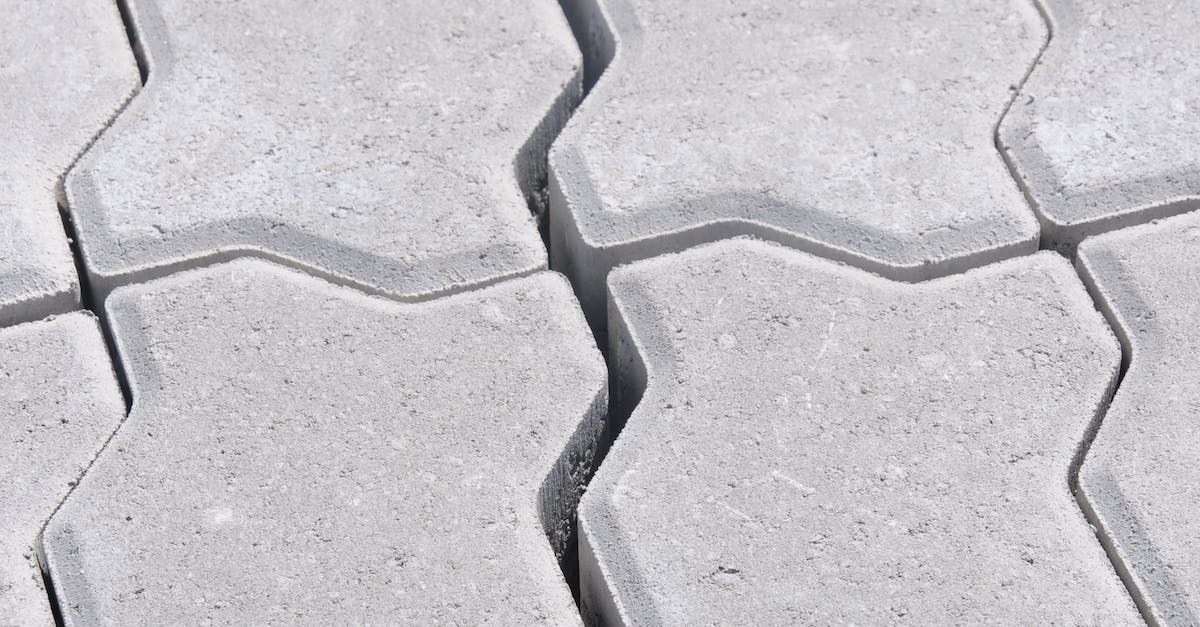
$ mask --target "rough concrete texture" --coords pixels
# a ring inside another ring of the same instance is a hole
[[[48,0],[40,2],[0,1],[0,110],[0,269],[0,327],[78,308],[80,300],[79,282],[57,207],[57,189],[60,177],[140,83],[119,14],[112,0]]]
[[[1067,487],[1071,464],[1118,373],[1119,346],[1066,261],[1049,252],[918,285],[902,284],[771,244],[736,239],[640,262],[615,271],[610,277],[612,357],[625,378],[617,385],[645,389],[641,400],[580,504],[582,598],[589,611],[622,623],[711,624],[803,624],[911,622],[917,624],[1114,624],[1139,622],[1138,613]]]
[[[260,260],[242,260],[117,290],[106,305],[135,401],[129,418],[47,528],[43,547],[66,624],[217,624],[578,623],[578,614],[554,557],[591,458],[607,401],[605,369],[565,279],[547,272],[417,306],[389,302]]]
[[[1200,496],[1200,457],[1195,446],[1200,436],[1200,375],[1195,357],[1200,350],[1200,335],[1195,322],[1200,319],[1200,215],[1195,214],[1089,239],[1080,246],[1080,266],[1121,334],[1132,360],[1097,437],[1082,466],[1080,481],[1086,503],[1092,508],[1144,601],[1147,613],[1162,624],[1196,624],[1200,618],[1200,524],[1195,515]]]
[[[596,10],[576,7],[593,48],[616,51],[609,66],[550,152],[551,265],[572,277],[592,324],[603,323],[604,277],[613,265],[736,234],[751,234],[854,263],[897,279],[921,279],[1036,249],[1038,224],[994,145],[994,128],[1047,36],[1036,7],[1026,0],[969,0],[951,3],[911,0],[895,3],[806,1],[749,5],[719,1],[597,0]]]
[[[439,2],[372,0],[296,5],[280,0],[246,3],[186,0],[129,0],[128,5],[143,48],[149,75],[147,86],[68,178],[66,191],[91,281],[98,291],[245,252],[265,256],[399,298],[421,298],[531,272],[546,266],[545,252],[521,188],[532,191],[543,167],[543,151],[580,95],[580,55],[564,17],[554,0],[500,0],[447,10]]]
[[[0,625],[54,625],[36,554],[37,538],[43,526],[125,415],[125,409],[95,317],[78,312],[0,330],[0,527]]]
[[[1126,0],[1047,0],[1054,37],[1004,121],[1000,135],[1005,152],[1027,188],[1044,225],[1044,238],[1051,244],[1070,247],[1089,235],[1200,206],[1200,92],[1195,87],[1200,81],[1200,43],[1194,27],[1200,19],[1200,3],[1165,0],[1134,2]]]

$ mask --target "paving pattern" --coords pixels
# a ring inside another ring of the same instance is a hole
[[[121,0],[0,2],[0,286],[0,624],[964,624],[1200,624],[1200,524],[1195,523],[1200,295],[1200,70],[1196,4],[1177,0],[797,1],[500,0],[486,3]]]

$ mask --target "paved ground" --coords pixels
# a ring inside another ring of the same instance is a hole
[[[1200,334],[1200,65],[1199,4],[1168,0],[779,1],[517,0],[443,5],[411,0],[226,3],[209,0],[0,0],[0,256],[0,624],[451,624],[1200,623],[1200,447]]]

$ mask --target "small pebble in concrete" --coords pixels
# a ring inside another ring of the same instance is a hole
[[[1164,0],[1052,0],[1046,3],[1055,35],[1002,124],[1000,139],[1042,218],[1046,242],[1069,248],[1089,235],[1200,206],[1200,89],[1200,39],[1196,35],[1196,24],[1200,22],[1200,2]]]
[[[353,0],[303,5],[280,1],[232,3],[209,0],[129,0],[130,12],[144,49],[150,78],[143,91],[71,174],[66,189],[92,284],[102,294],[116,286],[250,251],[394,297],[419,299],[543,269],[547,256],[522,190],[532,191],[544,166],[544,150],[580,95],[580,54],[559,6],[552,0],[499,0],[447,8],[442,3],[413,0]]]
[[[79,308],[80,287],[55,198],[60,177],[139,85],[137,70],[117,8],[111,0],[48,0],[36,2],[1,0],[0,9],[0,107],[0,245],[0,326],[33,320]]]
[[[611,355],[625,374],[620,386],[644,387],[644,394],[580,504],[582,597],[587,611],[615,623],[715,624],[809,624],[913,622],[919,624],[1136,624],[1140,617],[1068,488],[1069,467],[1118,373],[1119,346],[1066,260],[1045,252],[926,283],[905,285],[772,244],[734,239],[636,263],[614,271],[610,278]]]
[[[577,11],[590,17],[589,32],[614,32],[615,58],[550,152],[551,264],[573,278],[590,321],[600,327],[604,313],[604,275],[617,264],[736,234],[751,234],[854,263],[893,278],[916,279],[956,272],[970,266],[1037,250],[1038,224],[995,145],[995,127],[1046,39],[1045,24],[1030,0],[855,2],[802,1],[748,4],[712,0],[598,0],[599,11]]]
[[[1079,248],[1081,268],[1122,333],[1132,359],[1114,401],[1082,466],[1080,480],[1085,500],[1093,509],[1140,592],[1151,616],[1162,624],[1195,624],[1200,618],[1200,522],[1195,513],[1200,497],[1200,364],[1197,360],[1200,344],[1200,216],[1193,214],[1086,240]]]
[[[0,625],[53,625],[53,620],[36,555],[37,534],[124,417],[125,407],[95,318],[88,313],[78,312],[0,330]]]
[[[607,402],[605,368],[565,279],[549,272],[422,304],[397,304],[259,260],[241,260],[117,290],[108,300],[108,311],[135,401],[129,418],[46,530],[44,544],[48,566],[67,624],[279,624],[579,623],[577,610],[555,559],[592,457]]]

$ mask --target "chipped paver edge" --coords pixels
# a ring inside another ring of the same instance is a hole
[[[571,279],[587,318],[603,344],[606,321],[606,275],[617,266],[719,240],[747,236],[777,242],[788,247],[856,267],[896,281],[915,282],[950,276],[1003,260],[1037,253],[1041,232],[1023,184],[1000,148],[999,131],[1023,84],[1028,80],[1051,41],[1050,21],[1039,0],[1031,0],[1047,28],[1047,34],[993,126],[992,137],[998,155],[1030,208],[1028,226],[1034,227],[1027,237],[934,262],[917,258],[894,263],[752,219],[727,218],[666,230],[654,235],[602,243],[586,235],[574,217],[582,207],[594,213],[601,203],[585,173],[582,156],[571,137],[584,129],[568,124],[549,151],[549,195],[550,268],[564,273]],[[603,108],[609,97],[605,76],[618,75],[640,55],[642,29],[628,0],[560,0],[578,40],[582,33],[588,39],[579,41],[589,79],[596,81],[583,100],[586,107]],[[921,236],[905,236],[834,218],[837,227],[857,231],[879,241],[906,244]],[[728,194],[705,197],[698,202],[720,206],[761,204],[768,199],[748,194]],[[579,196],[569,203],[562,189],[565,181]],[[999,224],[999,220],[979,222],[978,227],[984,231]],[[823,214],[819,207],[807,207],[803,210]],[[774,203],[787,209],[787,203]]]
[[[997,146],[1041,225],[1041,248],[1057,249],[1072,255],[1083,239],[1200,209],[1200,193],[1169,198],[1141,193],[1135,188],[1146,185],[1145,179],[1134,184],[1106,186],[1073,199],[1072,205],[1111,204],[1113,197],[1131,200],[1131,205],[1098,218],[1076,221],[1056,217],[1065,204],[1044,205],[1035,195],[1035,186],[1044,189],[1054,184],[1053,169],[1048,159],[1029,138],[1032,134],[1032,123],[1028,109],[1012,106],[1023,94],[1025,84],[1036,74],[1053,73],[1070,51],[1070,42],[1078,36],[1079,18],[1070,0],[1034,0],[1049,30],[1048,42],[1026,76],[997,128]],[[1182,180],[1190,182],[1191,189],[1200,189],[1200,172],[1184,169],[1164,175],[1155,180]]]
[[[617,269],[606,281],[609,351],[607,357],[615,373],[611,388],[613,403],[609,419],[630,419],[643,402],[652,403],[658,393],[670,385],[656,385],[656,380],[670,380],[672,360],[660,359],[656,368],[651,368],[647,343],[626,321],[621,298],[612,292],[609,284],[627,269]],[[592,528],[601,527],[612,537],[622,536],[613,522],[599,512],[592,521],[584,501],[578,508],[580,580],[580,609],[586,624],[600,624],[600,617],[618,617],[623,624],[634,624],[624,601],[610,586],[614,563],[620,563],[625,581],[636,581],[642,577],[625,543],[611,543],[605,548],[607,555],[601,556],[589,542]],[[1124,373],[1124,368],[1117,368],[1111,375],[1103,395],[1096,399],[1096,408],[1084,432],[1079,434],[1063,485],[1076,505],[1081,522],[1090,526],[1116,575],[1125,587],[1142,617],[1150,624],[1155,624],[1143,604],[1141,595],[1126,576],[1127,569],[1111,550],[1108,534],[1098,525],[1089,504],[1085,502],[1079,489],[1079,468],[1101,424]],[[1039,257],[1060,260],[1063,271],[1077,279],[1061,292],[1083,310],[1097,313],[1104,331],[1118,346],[1121,359],[1125,359],[1123,331],[1114,326],[1091,292],[1090,286],[1080,271],[1060,255],[1050,251],[1039,252],[915,283],[924,286],[962,280],[966,277],[1003,272],[1006,266]],[[821,262],[839,266],[870,281],[890,283],[904,283],[840,261],[812,255]],[[671,258],[729,242],[721,240],[643,260],[638,263],[664,263]],[[657,606],[640,597],[636,603],[643,617],[653,621],[661,618],[649,614]],[[778,246],[752,237],[736,237],[752,245]],[[622,286],[626,295],[636,295],[640,287],[633,283]],[[598,475],[587,487],[601,489],[605,478]],[[649,588],[632,586],[622,592],[639,595]],[[809,254],[782,246],[789,253]],[[586,569],[595,574],[585,578],[582,573]],[[619,439],[610,444],[614,449],[621,445]]]
[[[207,227],[191,229],[192,248],[205,244],[203,251],[177,252],[172,260],[125,263],[105,252],[105,242],[113,241],[113,232],[103,220],[91,220],[93,211],[81,212],[77,207],[102,205],[95,182],[84,167],[92,156],[106,150],[113,134],[108,131],[121,129],[133,117],[128,114],[143,109],[173,71],[175,62],[163,21],[153,3],[146,0],[118,0],[138,67],[146,80],[139,90],[130,98],[100,136],[80,156],[64,178],[64,204],[73,225],[88,224],[87,230],[76,227],[78,248],[94,299],[101,303],[116,287],[159,279],[184,270],[227,262],[241,256],[254,256],[298,269],[331,282],[403,302],[420,302],[468,291],[548,269],[548,255],[543,245],[529,251],[531,264],[475,281],[398,291],[378,286],[318,265],[307,259],[338,256],[356,261],[357,266],[389,265],[395,262],[261,217],[246,217]],[[549,149],[582,98],[583,67],[577,41],[570,37],[577,59],[575,71],[512,158],[513,192],[532,210]],[[423,265],[442,265],[480,254],[476,251],[431,257]],[[561,10],[558,14],[564,34],[572,31]],[[85,245],[91,233],[99,240],[100,246]],[[535,227],[536,217],[531,210],[531,225]],[[500,242],[493,249],[506,248]]]
[[[121,324],[134,327],[140,324],[133,302],[144,293],[191,280],[194,275],[220,271],[228,267],[262,265],[323,286],[365,306],[382,309],[407,308],[421,305],[366,293],[353,287],[332,282],[305,271],[254,256],[241,256],[226,262],[184,270],[144,283],[133,283],[117,287],[103,303],[103,324],[89,313],[99,326],[112,329],[111,368],[121,374],[129,395],[129,407],[124,417],[81,475],[85,476],[125,425],[153,395],[158,383],[157,361],[132,359],[151,350],[145,337],[137,333],[120,333]],[[565,556],[575,529],[577,503],[588,485],[595,465],[591,462],[608,415],[609,383],[606,376],[598,376],[592,400],[579,416],[577,428],[557,451],[548,449],[536,463],[544,469],[544,478],[536,493],[529,495],[531,505],[539,517],[543,535],[541,540],[550,551],[558,591],[553,595],[569,600],[573,597],[563,567]],[[60,589],[68,579],[75,597],[88,595],[87,583],[69,568],[53,568],[53,564],[62,560],[47,540],[45,533],[53,517],[51,513],[38,535],[35,547],[53,609],[59,613]],[[437,298],[438,305],[477,298],[479,293],[506,289],[508,280],[499,283]],[[573,294],[566,277],[556,272],[541,271],[523,278],[532,280],[541,275],[564,286],[566,294]],[[605,364],[590,335],[584,332],[584,339],[590,342],[590,357],[599,372],[605,372]],[[573,307],[575,321],[562,321],[563,326],[587,327],[581,309]],[[61,533],[56,540],[70,552],[70,536]],[[72,615],[62,611],[63,625],[78,624]],[[79,624],[99,623],[98,617],[81,616]],[[55,513],[63,506],[65,498],[55,507]],[[576,612],[577,606],[571,602],[571,611]]]

